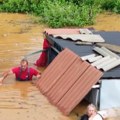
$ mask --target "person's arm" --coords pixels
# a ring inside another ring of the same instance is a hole
[[[41,73],[39,73],[39,71],[35,69],[31,69],[34,71],[34,76],[36,76],[36,79],[32,79],[31,83],[32,82],[34,84],[38,83],[37,82],[41,77]]]
[[[1,78],[0,79],[0,85],[2,85],[4,80],[8,75],[13,73],[12,70],[9,70],[3,73]]]
[[[36,76],[37,81],[39,78],[40,80],[41,75],[40,71],[37,70],[33,68],[31,68],[31,71],[34,76]]]
[[[41,75],[39,72],[36,77],[38,78],[36,79],[40,79]]]

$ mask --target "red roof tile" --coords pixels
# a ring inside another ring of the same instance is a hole
[[[39,80],[37,85],[40,89],[40,91],[48,97],[49,101],[57,106],[64,114],[68,115],[74,108],[85,96],[91,89],[94,84],[98,81],[103,74],[103,73],[92,66],[87,62],[86,61],[82,61],[82,59],[74,53],[68,49],[66,49],[57,55],[57,56],[52,62],[46,69],[43,73],[40,80]]]
[[[103,74],[103,73],[98,70],[95,68],[91,66],[89,66],[89,68],[81,75],[79,79],[64,96],[58,103],[57,105],[60,110],[65,114],[68,115],[74,108],[85,96],[91,89],[94,84],[98,81]]]
[[[58,34],[56,35],[63,34],[80,34],[80,29],[69,29],[65,28],[67,29],[63,28],[58,28],[60,29],[46,29],[44,30],[47,34],[52,35],[50,34],[54,35]]]
[[[78,56],[73,53],[73,52],[68,49],[65,49],[63,52],[59,53],[59,54],[54,60],[47,68],[43,73],[40,80],[39,79],[38,86],[43,94],[51,89],[51,88],[59,79],[64,73],[73,63]]]
[[[50,90],[50,92],[49,90],[47,94],[46,94],[51,102],[55,104],[57,104],[67,92],[75,83],[78,79],[85,71],[89,66],[89,65],[91,65],[86,62],[81,61],[81,59],[79,58],[77,58],[67,71],[64,73],[65,74],[61,76],[59,80]]]

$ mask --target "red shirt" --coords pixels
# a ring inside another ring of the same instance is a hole
[[[28,77],[29,75],[29,80],[33,80],[32,79],[33,76],[37,76],[39,74],[38,71],[32,68],[27,68],[24,72],[23,70],[22,72],[20,67],[14,67],[16,68],[12,68],[12,72],[15,74],[16,78],[16,79],[20,78],[20,80],[26,80]],[[29,70],[28,71],[28,69],[29,69]]]

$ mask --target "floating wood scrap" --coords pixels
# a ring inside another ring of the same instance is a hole
[[[52,35],[55,37],[65,39],[70,39],[74,41],[79,41],[77,40],[82,41],[83,41],[86,42],[84,41],[89,42],[94,42],[92,43],[97,42],[105,42],[105,41],[100,35],[92,34],[72,34],[68,35],[63,34],[59,35]]]
[[[94,47],[96,48],[92,49],[101,55],[97,55],[93,54],[81,57],[83,59],[81,60],[86,60],[90,62],[92,66],[94,66],[98,69],[102,69],[103,71],[107,71],[119,65],[120,65],[120,56],[119,56],[113,52],[104,47],[98,48],[100,47]]]

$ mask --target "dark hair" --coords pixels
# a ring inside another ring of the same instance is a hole
[[[85,114],[81,116],[80,120],[88,120],[89,118],[90,117],[86,114]]]
[[[28,60],[24,58],[24,59],[21,60],[21,63],[26,62],[28,66]]]

